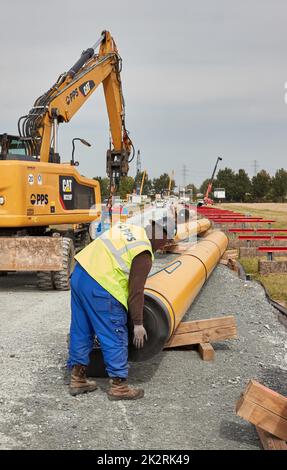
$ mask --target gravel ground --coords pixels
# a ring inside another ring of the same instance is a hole
[[[109,402],[105,394],[107,379],[98,379],[100,388],[95,393],[75,398],[70,397],[63,380],[66,355],[66,335],[69,324],[69,293],[61,292],[42,293],[36,290],[34,275],[19,274],[0,279],[1,319],[0,344],[1,378],[0,401],[0,449],[252,449],[259,449],[259,442],[254,427],[236,416],[234,412],[235,403],[251,377],[286,395],[287,371],[287,353],[286,330],[278,320],[274,309],[266,301],[262,288],[255,283],[241,281],[235,274],[220,265],[215,271],[188,313],[185,319],[198,319],[231,314],[236,316],[238,324],[238,339],[215,344],[216,356],[214,363],[203,362],[195,351],[173,350],[162,353],[148,362],[132,365],[130,372],[131,383],[145,387],[145,399],[135,402]]]

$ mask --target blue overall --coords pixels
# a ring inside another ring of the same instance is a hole
[[[118,301],[83,269],[77,262],[71,278],[71,311],[70,342],[68,366],[70,368],[77,364],[89,365],[89,355],[93,348],[94,336],[97,335],[103,355],[107,373],[111,377],[127,378],[128,374],[128,341],[127,312],[124,306]]]

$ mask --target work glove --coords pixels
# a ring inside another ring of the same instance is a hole
[[[144,346],[144,339],[148,340],[147,339],[147,333],[143,325],[135,325],[134,328],[134,336],[133,343],[138,350]]]

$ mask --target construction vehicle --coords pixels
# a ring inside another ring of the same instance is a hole
[[[218,165],[219,161],[223,161],[221,157],[218,157],[216,163],[210,180],[208,184],[207,190],[203,200],[204,205],[213,205],[214,203],[214,201],[209,197],[212,190],[213,184],[213,183]],[[203,204],[198,204],[201,205]]]
[[[134,148],[125,125],[125,110],[121,79],[121,59],[114,40],[108,31],[104,31],[93,47],[84,51],[79,59],[69,71],[60,75],[56,83],[45,93],[36,100],[34,105],[27,115],[21,117],[18,122],[19,136],[4,134],[0,135],[0,269],[2,275],[10,271],[36,271],[38,275],[38,284],[41,289],[51,289],[66,290],[70,287],[70,274],[73,268],[74,253],[83,248],[89,241],[89,226],[91,222],[101,218],[101,199],[99,182],[80,175],[76,169],[78,165],[74,157],[75,141],[79,140],[86,145],[91,145],[83,139],[73,139],[73,152],[71,160],[67,163],[62,163],[58,150],[58,128],[60,123],[69,122],[82,105],[88,100],[99,84],[103,85],[111,132],[110,147],[107,152],[107,173],[110,178],[111,188],[115,188],[119,183],[120,176],[127,176],[131,152]]]

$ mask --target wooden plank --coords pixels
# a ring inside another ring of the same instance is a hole
[[[287,420],[275,414],[259,405],[248,400],[246,396],[242,396],[237,403],[236,408],[236,412],[239,416],[275,436],[285,441],[287,440]]]
[[[228,262],[228,260],[222,259],[219,261],[219,265],[220,264],[227,266]]]
[[[214,360],[215,352],[211,344],[209,343],[200,343],[198,346],[198,351],[201,357],[204,361],[210,361]]]
[[[235,259],[233,259],[229,258],[228,261],[227,266],[231,269],[235,271],[239,268],[237,268],[237,263]]]
[[[237,337],[237,330],[235,326],[230,327],[221,327],[204,329],[199,331],[173,335],[165,347],[168,348],[186,345],[195,344],[206,343],[218,341],[235,338]]]
[[[287,450],[287,445],[286,441],[284,441],[260,428],[260,427],[256,426],[256,429],[260,439],[262,446],[264,450]]]
[[[229,249],[231,250],[226,250],[224,254],[223,254],[221,259],[225,260],[232,259],[237,259],[238,257],[238,250],[236,249]]]
[[[235,317],[230,315],[231,316],[215,317],[208,319],[189,321],[180,323],[174,334],[175,335],[200,331],[211,328],[222,327],[236,327]]]
[[[255,404],[259,405],[275,414],[287,420],[287,398],[275,391],[270,389],[265,386],[254,380],[250,380],[243,394],[244,397]]]

